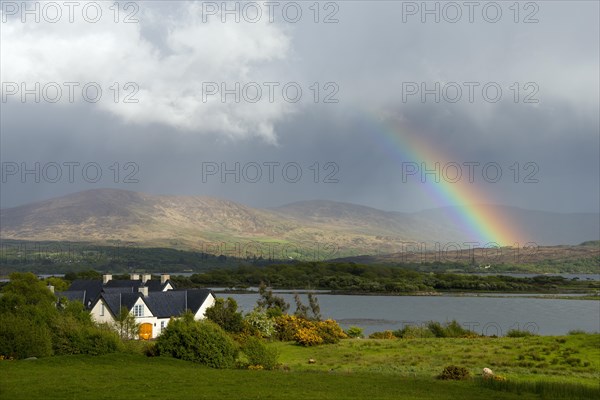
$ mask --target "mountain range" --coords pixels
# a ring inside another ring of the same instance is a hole
[[[304,251],[320,251],[325,258],[330,258],[366,254],[385,254],[403,251],[407,241],[432,244],[459,243],[474,240],[464,234],[452,217],[461,211],[453,207],[434,209],[411,213],[384,211],[360,205],[322,200],[303,201],[268,209],[253,208],[227,200],[203,196],[156,195],[116,189],[94,189],[25,205],[0,210],[0,238],[5,239],[44,241],[66,241],[110,243],[116,240],[136,243],[142,246],[203,250],[209,253],[223,253],[223,247],[230,252],[258,253],[269,249],[296,256]],[[541,245],[574,244],[589,240],[598,240],[600,235],[600,213],[559,213],[530,210],[504,206],[481,206],[516,223],[523,238]]]

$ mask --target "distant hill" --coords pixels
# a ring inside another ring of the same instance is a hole
[[[402,251],[404,242],[444,243],[469,241],[452,220],[451,215],[457,211],[450,208],[427,210],[415,213],[390,212],[352,204],[319,200],[298,202],[270,209],[257,209],[226,200],[202,196],[166,196],[111,189],[96,189],[12,208],[0,209],[0,237],[4,239],[66,241],[106,243],[116,240],[134,242],[142,246],[201,250],[210,253],[223,253],[221,246],[231,255],[243,257],[252,253],[269,251],[294,258],[308,252],[320,252],[320,258],[331,258],[367,254],[386,254]],[[518,224],[525,237],[541,245],[566,244],[577,244],[587,240],[598,240],[600,235],[600,214],[564,214],[526,210],[510,207],[488,206]]]

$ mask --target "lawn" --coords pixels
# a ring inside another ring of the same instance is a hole
[[[558,337],[494,338],[460,339],[395,339],[391,340],[347,339],[338,344],[305,348],[291,343],[275,342],[269,345],[279,348],[282,368],[276,371],[218,370],[206,368],[197,364],[164,357],[149,358],[140,354],[128,353],[99,356],[61,356],[28,361],[0,361],[0,399],[7,399],[191,399],[466,399],[492,398],[497,399],[594,398],[598,390],[600,363],[600,335],[581,334]],[[466,381],[441,381],[434,378],[448,364],[464,366],[477,376],[485,366],[508,378],[510,393],[481,387],[477,379]],[[567,396],[539,395],[531,393],[540,384],[552,393],[565,389]]]
[[[366,373],[332,373],[232,370],[216,370],[202,367],[192,363],[163,357],[152,358],[131,354],[114,354],[106,356],[64,356],[28,361],[0,361],[0,399],[40,399],[125,399],[129,400],[157,398],[164,399],[397,399],[469,399],[492,398],[497,399],[538,398],[532,395],[523,397],[516,394],[499,392],[479,387],[473,382],[451,382],[428,379],[403,378],[388,374]]]
[[[405,377],[429,378],[439,374],[446,365],[453,364],[468,368],[473,375],[480,375],[483,368],[487,367],[510,379],[525,380],[536,380],[542,378],[546,380],[588,384],[597,386],[600,378],[600,334],[578,334],[565,336],[537,336],[518,338],[503,337],[499,338],[486,337],[469,339],[451,338],[373,340],[357,339],[343,340],[339,344],[306,348],[289,343],[273,343],[280,351],[280,361],[295,371],[329,371],[358,373],[362,372],[399,375]],[[306,363],[309,358],[316,360],[314,364]]]

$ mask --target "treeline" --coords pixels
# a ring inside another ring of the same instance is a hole
[[[41,357],[53,355],[87,354],[96,355],[110,353],[121,350],[123,346],[117,333],[108,326],[95,324],[81,302],[60,302],[51,292],[44,281],[40,281],[33,273],[13,273],[9,284],[5,286],[0,294],[0,358],[16,358]]]
[[[152,247],[141,247],[135,243],[117,242],[112,245],[99,245],[91,243],[63,242],[57,241],[37,242],[13,240],[0,240],[0,275],[6,275],[12,272],[56,273],[79,272],[91,269],[102,272],[117,273],[128,273],[134,271],[142,271],[151,273],[172,272],[202,272],[217,268],[234,268],[240,266],[265,266],[284,263],[288,264],[290,260],[280,260],[253,256],[244,258],[210,254],[199,251]],[[581,273],[597,273],[600,256],[585,258],[575,258],[537,261],[533,263],[511,263],[491,265],[489,269],[484,269],[481,265],[456,260],[411,262],[407,261],[380,261],[374,256],[364,256],[353,259],[328,260],[337,263],[360,263],[368,265],[383,264],[423,272],[495,272],[539,273],[554,272]],[[301,263],[312,262],[328,262],[320,260],[296,261]],[[592,246],[597,242],[586,242],[581,245]]]
[[[231,269],[217,269],[186,277],[177,276],[172,278],[177,288],[216,286],[232,288],[244,288],[264,283],[274,288],[289,289],[321,289],[348,292],[381,293],[408,293],[434,291],[482,291],[525,292],[588,291],[600,289],[600,282],[571,280],[558,276],[539,276],[528,278],[504,276],[487,276],[430,272],[426,273],[398,267],[365,265],[350,263],[316,262],[297,262],[292,264],[277,264],[260,267],[252,266],[242,266]]]
[[[114,273],[124,273],[137,270],[143,270],[147,272],[182,272],[190,270],[197,272],[207,270],[216,266],[223,267],[237,266],[242,260],[228,257],[224,255],[215,255],[202,252],[181,250],[168,248],[144,248],[132,243],[115,243],[115,245],[99,245],[87,243],[65,242],[35,242],[11,240],[1,240],[0,245],[0,274],[8,274],[12,272],[31,272],[39,274],[48,273],[61,273],[85,271],[90,269]]]

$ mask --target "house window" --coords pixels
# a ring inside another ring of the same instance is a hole
[[[101,303],[101,305],[100,316],[104,316],[105,314],[105,307],[104,303]]]
[[[165,327],[165,321],[161,321],[161,331],[162,333],[162,329],[163,331]]]
[[[143,317],[144,315],[144,309],[143,305],[135,305],[133,309],[133,313],[135,317]]]

